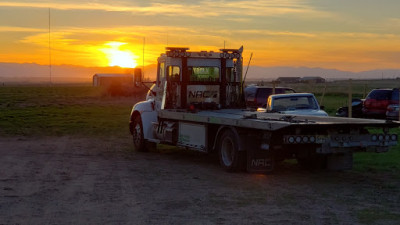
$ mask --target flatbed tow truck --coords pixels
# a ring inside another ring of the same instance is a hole
[[[134,148],[138,151],[144,151],[158,143],[176,146],[207,153],[217,151],[221,166],[228,171],[268,172],[273,171],[276,162],[295,157],[303,166],[310,168],[326,168],[332,170],[343,170],[352,168],[354,152],[367,150],[378,152],[387,152],[391,146],[397,145],[398,138],[397,134],[389,132],[391,128],[399,127],[400,123],[391,121],[347,118],[306,116],[259,112],[246,109],[243,93],[243,47],[236,49],[222,49],[218,52],[208,51],[190,52],[188,48],[168,48],[158,59],[157,79],[151,89],[145,101],[139,102],[132,107],[129,125],[133,140]],[[142,81],[141,74],[135,73],[135,83],[139,85]]]

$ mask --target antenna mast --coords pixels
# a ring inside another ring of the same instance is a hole
[[[49,57],[49,71],[50,85],[52,85],[52,69],[51,62],[52,64],[51,59],[51,29],[50,31],[51,25],[51,20],[50,7],[48,10],[48,41]]]
[[[144,56],[145,52],[145,37],[143,37],[143,46],[142,61],[142,79],[144,79],[144,66],[145,54]]]

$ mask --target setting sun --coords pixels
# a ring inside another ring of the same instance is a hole
[[[122,50],[119,48],[127,43],[117,42],[109,42],[105,44],[108,47],[101,50],[105,53],[108,60],[108,65],[111,66],[117,66],[125,68],[135,68],[137,65],[135,58],[137,57],[130,51],[128,50]]]

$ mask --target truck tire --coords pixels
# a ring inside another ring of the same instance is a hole
[[[132,134],[133,144],[134,150],[137,151],[143,152],[147,151],[144,138],[142,121],[139,115],[134,118],[133,125]]]
[[[227,129],[222,134],[218,142],[218,151],[220,163],[223,168],[230,172],[234,172],[243,169],[243,167],[245,159],[245,152],[243,151],[239,151],[239,145],[238,138],[231,130]]]

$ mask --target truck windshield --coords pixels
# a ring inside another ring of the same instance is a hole
[[[313,96],[300,96],[292,97],[288,96],[290,97],[280,97],[275,99],[273,103],[273,110],[278,111],[288,111],[302,109],[318,109],[318,106]]]
[[[219,82],[220,72],[218,67],[189,67],[190,81],[205,82]]]

